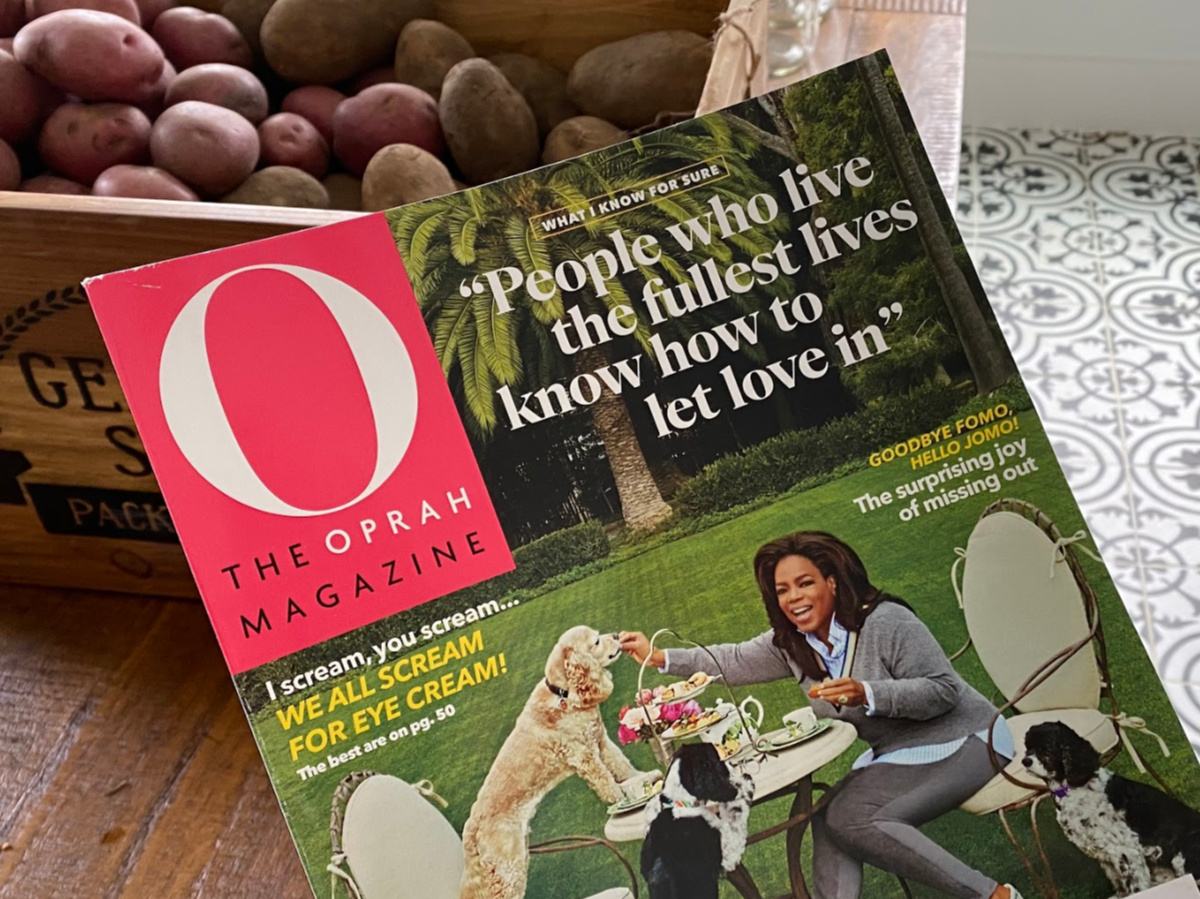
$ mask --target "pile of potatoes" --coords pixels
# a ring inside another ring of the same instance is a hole
[[[619,142],[661,115],[695,110],[711,62],[710,41],[689,31],[653,32],[594,48],[567,73],[517,52],[480,57],[462,35],[430,17],[435,0],[196,0],[203,8],[174,5],[176,0],[0,0],[0,190],[177,200],[195,200],[376,211],[501,178]]]

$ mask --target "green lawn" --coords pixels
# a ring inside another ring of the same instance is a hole
[[[547,653],[562,630],[584,623],[601,630],[673,628],[700,642],[746,639],[767,626],[749,565],[759,544],[784,532],[815,527],[837,533],[857,548],[876,583],[911,603],[949,652],[959,647],[967,635],[948,578],[954,546],[962,546],[990,495],[985,493],[903,526],[890,508],[863,516],[851,500],[859,494],[887,489],[910,475],[906,462],[866,471],[774,503],[726,523],[646,553],[503,614],[480,625],[489,651],[505,652],[508,674],[452,698],[458,714],[428,733],[390,745],[361,761],[302,783],[295,778],[284,736],[270,711],[255,715],[256,730],[319,896],[328,890],[329,798],[337,781],[353,767],[383,770],[412,781],[428,778],[450,803],[445,815],[460,829],[490,763],[532,687],[539,680]],[[1200,805],[1200,779],[1193,756],[1114,588],[1099,564],[1083,560],[1100,600],[1117,694],[1127,711],[1141,716],[1170,743],[1173,755],[1161,761],[1150,740],[1133,737],[1189,804]],[[930,825],[926,832],[970,864],[1033,895],[1032,887],[995,818],[979,819],[955,811]],[[534,857],[530,873],[529,899],[571,899],[622,883],[620,866],[601,849]],[[1059,474],[1045,435],[1026,414],[1020,428],[1041,470],[1000,493],[1035,501],[1069,534],[1083,526],[1083,519]],[[605,821],[604,805],[575,777],[548,795],[533,821],[533,841],[566,834],[602,834]],[[1109,896],[1111,889],[1098,867],[1065,843],[1047,808],[1042,823],[1065,898]],[[768,897],[787,888],[782,836],[753,846],[744,859]],[[745,689],[763,702],[772,720],[803,702],[795,683],[782,682]],[[637,671],[633,663],[620,659],[613,668],[616,689],[603,714],[614,736],[618,709],[633,697]],[[995,700],[996,692],[972,653],[958,661],[965,678]],[[869,870],[864,895],[902,897],[896,880]],[[787,808],[778,802],[754,809],[752,831],[780,820]],[[821,772],[818,779],[835,783],[849,767],[861,744]],[[653,767],[649,749],[639,745],[628,750],[638,767]],[[1126,774],[1136,774],[1124,755],[1112,766]],[[622,847],[636,866],[640,843]],[[1017,821],[1019,832],[1028,833],[1026,820]],[[737,895],[726,884],[722,897]]]

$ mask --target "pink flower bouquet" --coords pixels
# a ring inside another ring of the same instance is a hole
[[[681,719],[701,714],[703,710],[694,699],[681,702],[658,705],[625,706],[621,709],[618,732],[618,740],[623,745],[639,741],[649,741],[651,737],[662,732]],[[653,691],[643,690],[642,702],[649,702],[654,699]]]

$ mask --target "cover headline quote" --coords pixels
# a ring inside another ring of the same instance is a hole
[[[496,390],[508,429],[517,430],[596,404],[606,392],[617,395],[640,388],[650,377],[645,364],[648,354],[663,381],[695,367],[721,364],[725,356],[760,346],[765,326],[784,334],[819,323],[827,309],[820,296],[810,291],[773,299],[767,306],[683,337],[667,337],[656,328],[751,291],[769,291],[783,279],[916,227],[919,218],[906,197],[845,222],[831,223],[816,208],[827,201],[869,186],[876,176],[871,159],[860,156],[815,173],[802,164],[778,172],[783,196],[762,191],[739,203],[711,194],[704,213],[665,227],[666,237],[649,234],[628,235],[619,227],[599,235],[600,248],[549,268],[527,271],[511,265],[482,272],[458,287],[463,298],[488,295],[498,316],[511,315],[517,297],[527,296],[535,304],[548,304],[561,294],[594,297],[606,310],[590,312],[576,302],[549,329],[561,354],[591,361],[598,346],[635,335],[648,351],[593,367],[577,363],[574,377],[525,393],[505,384]],[[664,401],[654,392],[644,399],[660,438],[689,428],[704,420],[768,399],[776,389],[789,390],[824,377],[832,366],[849,367],[889,351],[881,325],[872,323],[853,332],[838,322],[827,327],[836,354],[814,346],[746,372],[724,363],[712,383],[702,383],[689,394]],[[727,177],[723,159],[719,157],[598,202],[541,216],[534,226],[557,234]],[[814,209],[810,219],[795,229],[798,240],[779,239],[772,248],[745,261],[719,262],[715,253],[665,278],[655,270],[679,268],[664,253],[663,239],[689,254],[736,244],[739,236],[774,223],[780,216]],[[900,302],[877,310],[883,327],[904,314]],[[626,291],[629,275],[639,278],[643,289],[636,297]]]

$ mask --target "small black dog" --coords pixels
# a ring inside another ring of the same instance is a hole
[[[1100,863],[1119,897],[1126,896],[1187,874],[1200,876],[1200,813],[1152,787],[1130,780],[1101,767],[1099,756],[1094,747],[1065,724],[1050,722],[1032,726],[1025,738],[1024,768],[1048,782],[1054,797],[1058,821],[1064,833],[1080,850]]]
[[[649,887],[651,899],[717,899],[720,874],[736,867],[745,848],[749,810],[753,794],[753,781],[745,774],[735,775],[710,743],[682,745],[669,767],[661,794],[647,806],[648,831],[641,852],[641,871]]]

